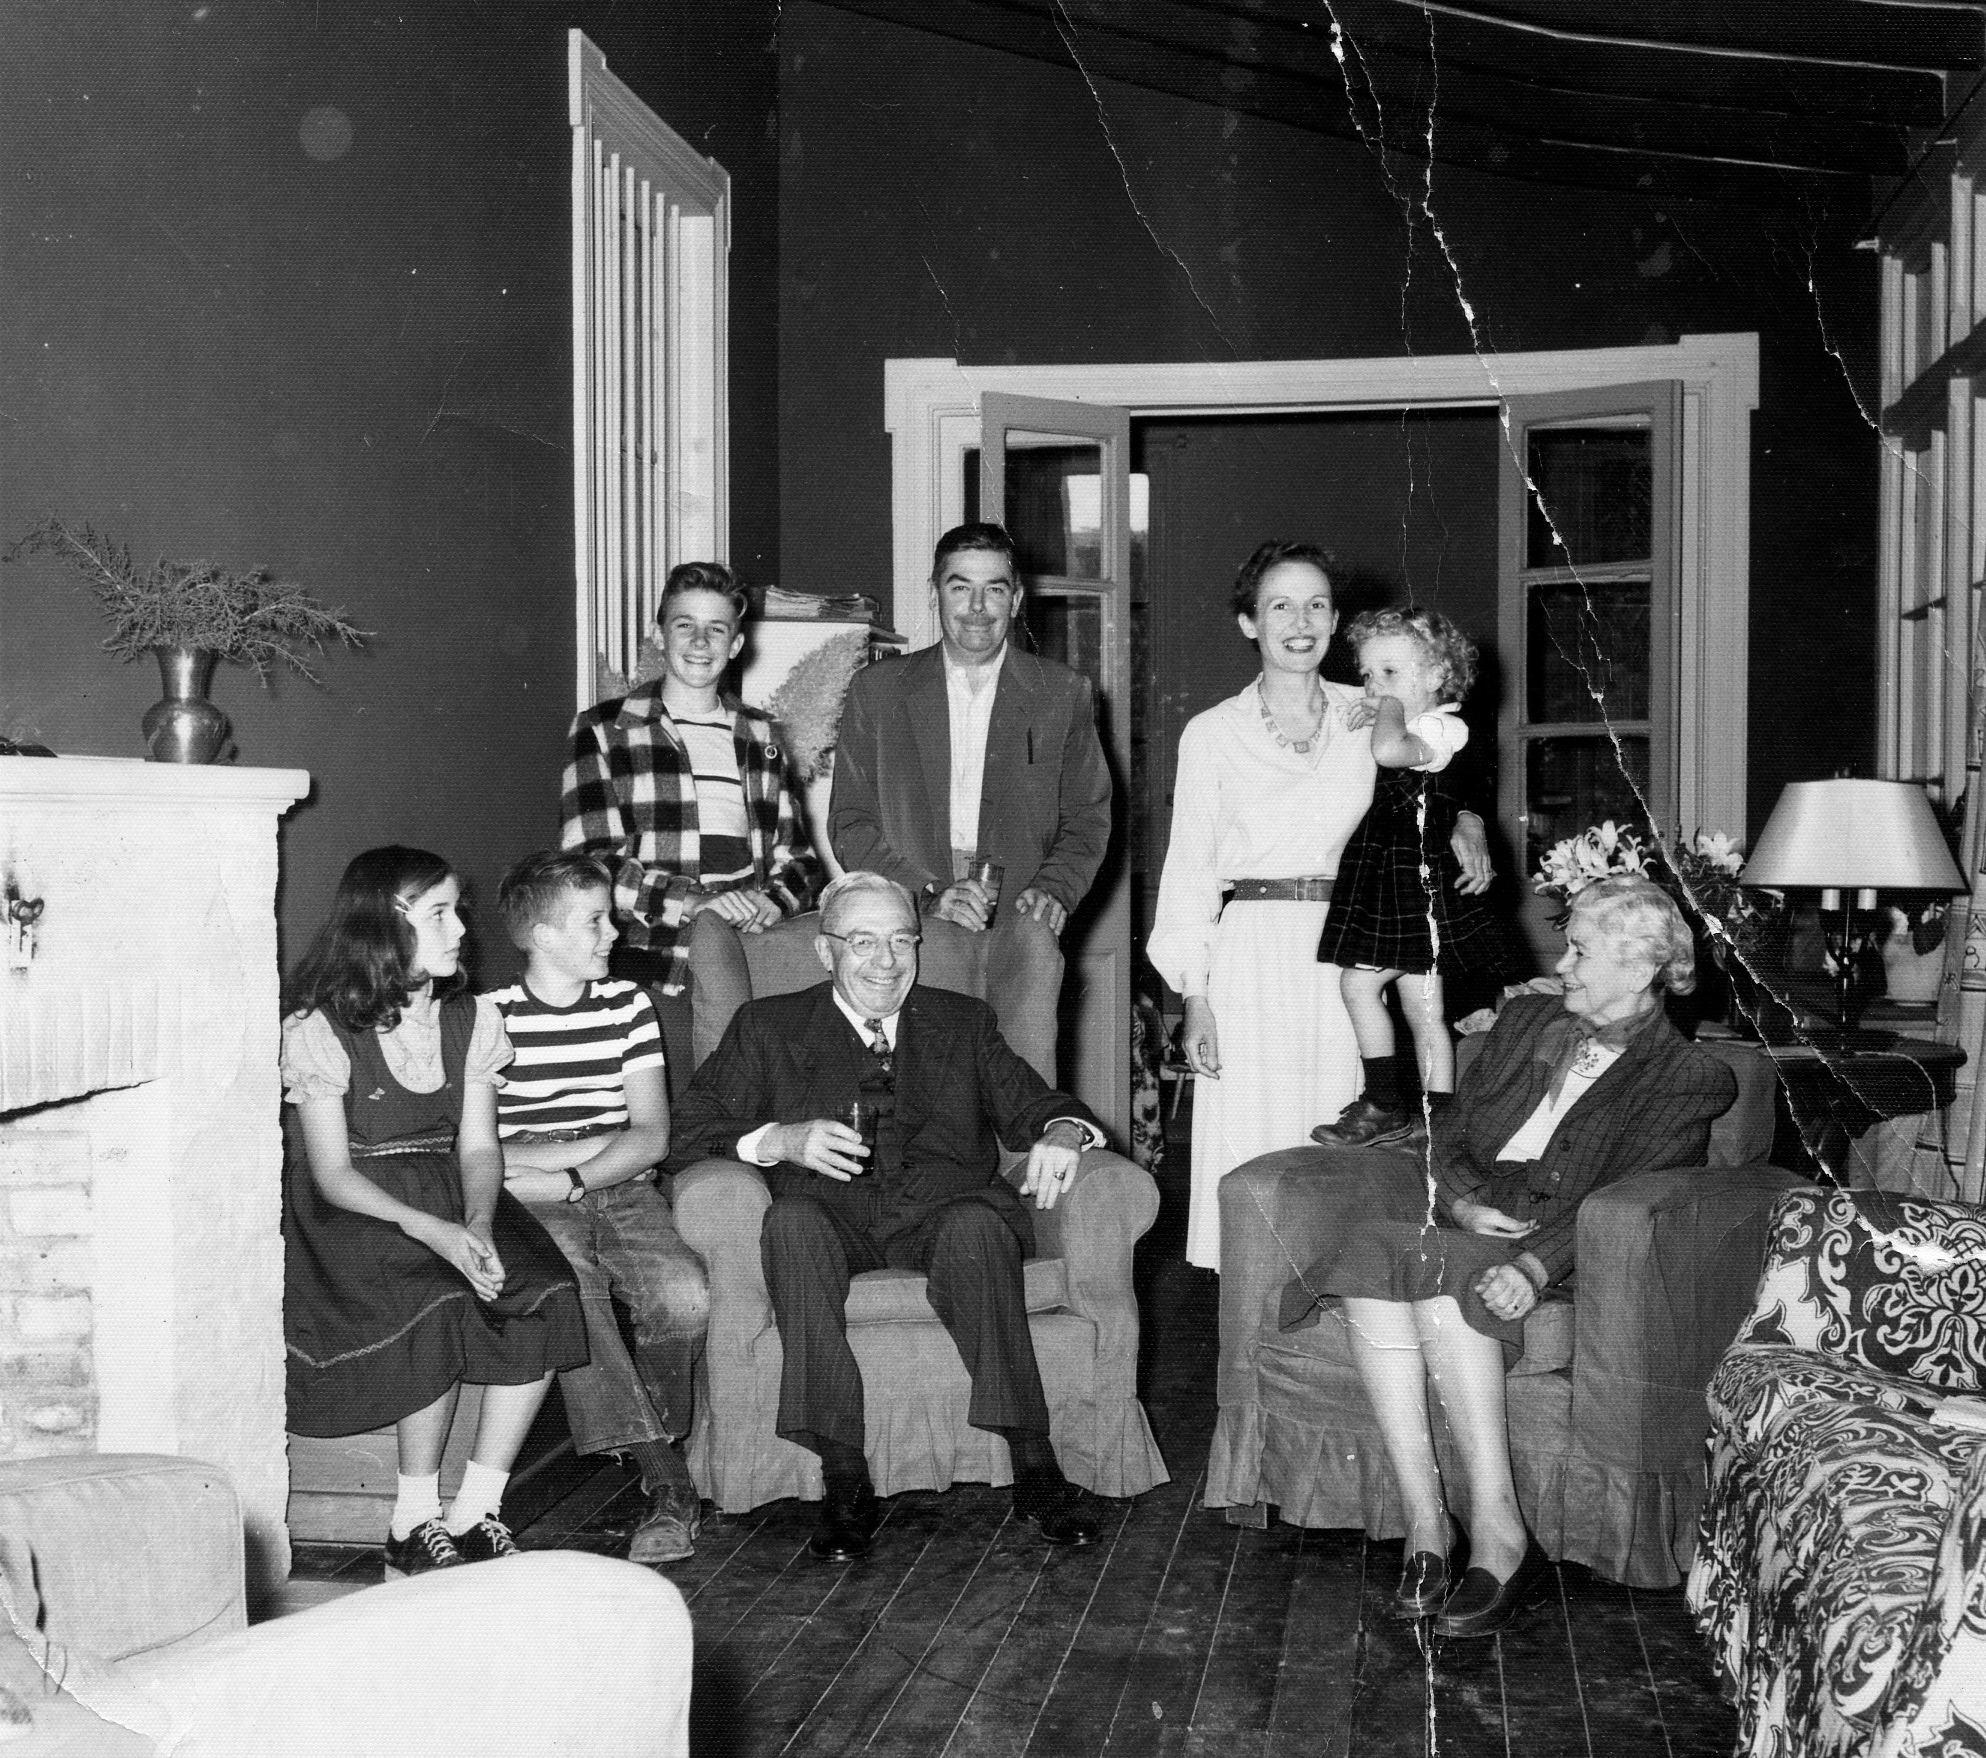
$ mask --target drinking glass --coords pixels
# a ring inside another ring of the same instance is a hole
[[[858,1097],[843,1108],[840,1120],[860,1136],[864,1146],[873,1157],[877,1138],[878,1110],[874,1101]]]

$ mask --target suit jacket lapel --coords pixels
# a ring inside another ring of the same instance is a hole
[[[910,680],[904,699],[910,733],[918,748],[926,797],[923,811],[912,810],[908,818],[911,825],[935,827],[937,847],[922,851],[925,863],[948,884],[951,878],[950,839],[950,741],[949,708],[942,643],[899,662],[920,668],[920,674]]]
[[[1001,827],[1014,821],[1009,802],[1014,785],[1023,779],[1017,767],[1032,760],[1030,723],[1041,669],[1031,656],[1015,650],[1010,644],[1004,658],[990,718],[975,847],[985,858],[997,844]]]
[[[948,1080],[949,1065],[957,1048],[941,1024],[924,1009],[914,986],[899,1017],[894,1062],[897,1105],[905,1139],[932,1114],[934,1095],[951,1090]]]
[[[835,1048],[850,1030],[848,1022],[835,1003],[833,985],[829,983],[820,986],[811,1018],[799,1041],[789,1046],[796,1073],[804,1091],[812,1090],[817,1072],[827,1061],[840,1059]],[[803,1102],[797,1094],[793,1102]]]
[[[1614,1090],[1635,1078],[1635,1070],[1646,1062],[1665,1056],[1669,1048],[1669,1028],[1661,1021],[1625,1044],[1622,1054],[1606,1067],[1560,1122],[1560,1131],[1589,1127],[1608,1116]],[[1523,1119],[1519,1118],[1513,1128],[1521,1126]]]

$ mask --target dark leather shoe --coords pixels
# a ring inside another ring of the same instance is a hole
[[[670,1485],[652,1494],[642,1520],[631,1536],[628,1561],[648,1566],[685,1559],[694,1554],[694,1541],[700,1525],[701,1502],[693,1484]]]
[[[1389,1605],[1390,1614],[1403,1619],[1417,1620],[1439,1613],[1461,1578],[1466,1564],[1467,1536],[1458,1534],[1446,1555],[1428,1551],[1416,1551],[1406,1557],[1399,1583]]]
[[[853,1561],[866,1555],[872,1547],[875,1535],[882,1522],[880,1503],[872,1487],[866,1484],[852,1496],[829,1495],[825,1501],[809,1542],[809,1552],[818,1560],[836,1562]]]
[[[1326,1147],[1347,1148],[1387,1145],[1406,1141],[1422,1127],[1420,1116],[1404,1110],[1382,1107],[1362,1097],[1345,1106],[1335,1124],[1319,1124],[1310,1131],[1310,1140]]]
[[[1435,1633],[1446,1637],[1473,1638],[1489,1636],[1504,1628],[1529,1597],[1544,1583],[1551,1565],[1534,1538],[1527,1538],[1527,1551],[1508,1579],[1500,1581],[1485,1569],[1470,1567],[1434,1622]]]
[[[1016,1519],[1034,1528],[1049,1544],[1057,1546],[1082,1546],[1094,1542],[1099,1532],[1099,1521],[1084,1507],[1081,1493],[1064,1479],[1058,1479],[1044,1486],[1016,1487],[1013,1510]]]

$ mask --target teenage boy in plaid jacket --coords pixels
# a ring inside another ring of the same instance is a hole
[[[662,1018],[672,1088],[681,1092],[693,1070],[688,974],[691,934],[701,936],[711,957],[699,959],[699,981],[730,992],[705,998],[723,1019],[751,995],[739,935],[783,930],[784,921],[808,908],[819,876],[773,724],[719,692],[724,670],[742,649],[746,595],[723,564],[692,561],[670,570],[656,619],[666,669],[660,679],[580,713],[573,725],[562,791],[561,845],[601,857],[614,873],[614,906],[623,937],[615,950],[614,974],[649,985]]]

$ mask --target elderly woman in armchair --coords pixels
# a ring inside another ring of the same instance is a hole
[[[1332,1250],[1288,1284],[1281,1307],[1285,1329],[1313,1321],[1320,1302],[1342,1300],[1359,1374],[1376,1415],[1407,1517],[1406,1562],[1393,1606],[1404,1617],[1436,1615],[1440,1634],[1483,1637],[1503,1627],[1542,1576],[1547,1562],[1526,1528],[1513,1483],[1505,1409],[1505,1369],[1521,1350],[1524,1316],[1572,1271],[1578,1205],[1593,1189],[1639,1172],[1703,1162],[1713,1120],[1733,1102],[1736,1082],[1727,1067],[1682,1039],[1666,1020],[1661,996],[1694,987],[1693,938],[1672,901],[1650,881],[1630,876],[1597,882],[1575,897],[1559,964],[1560,996],[1524,995],[1509,1002],[1453,1100],[1435,1113],[1427,1161],[1406,1150],[1331,1150],[1329,1175],[1345,1180],[1336,1205],[1348,1222]],[[1427,1404],[1431,1386],[1464,1462],[1466,1537],[1448,1510]]]

